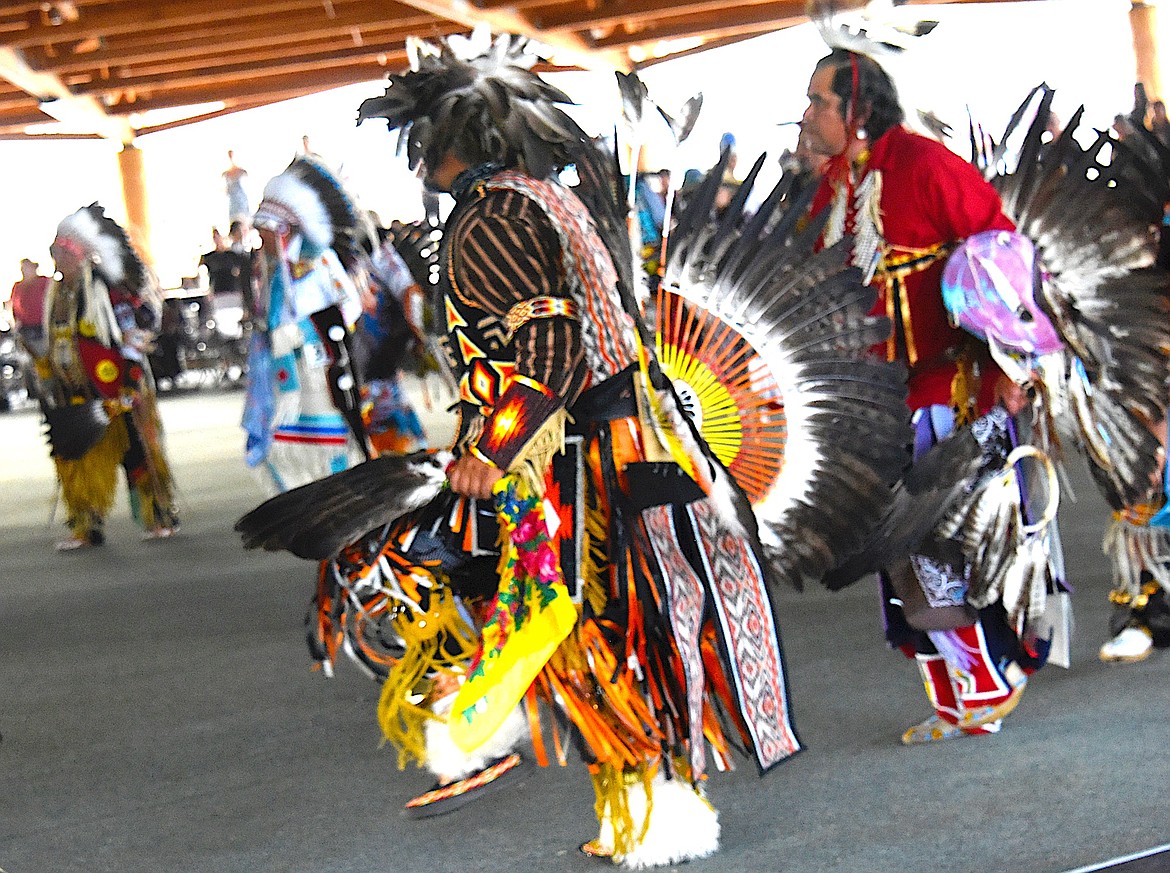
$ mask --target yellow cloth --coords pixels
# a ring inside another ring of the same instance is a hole
[[[543,502],[532,490],[525,477],[508,474],[494,488],[504,539],[500,567],[500,581],[491,616],[483,630],[481,648],[466,681],[458,692],[451,709],[449,729],[453,741],[464,751],[473,751],[489,739],[519,703],[538,674],[576,623],[577,611],[562,578],[545,518]]]

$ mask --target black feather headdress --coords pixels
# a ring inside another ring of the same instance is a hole
[[[369,118],[386,118],[390,130],[399,129],[398,151],[405,149],[412,170],[422,161],[433,168],[452,150],[469,163],[499,162],[505,166],[518,168],[538,179],[572,163],[574,149],[589,138],[558,105],[572,103],[568,96],[530,70],[536,59],[524,38],[504,33],[485,46],[478,33],[470,40],[452,37],[436,45],[422,41],[412,42],[413,53],[411,69],[391,76],[384,96],[366,99],[359,107],[358,124]]]

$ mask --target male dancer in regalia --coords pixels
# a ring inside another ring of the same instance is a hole
[[[554,105],[568,99],[523,67],[522,43],[502,36],[486,55],[463,61],[448,48],[419,57],[417,69],[393,76],[385,97],[365,101],[361,119],[383,117],[402,132],[413,164],[421,166],[427,186],[455,196],[441,255],[449,360],[459,378],[459,433],[439,525],[478,555],[495,543],[497,523],[508,530],[497,598],[478,618],[479,651],[471,665],[452,663],[453,632],[428,651],[447,668],[431,672],[431,711],[447,720],[428,723],[425,755],[441,782],[407,805],[409,815],[434,815],[461,804],[515,765],[508,742],[499,743],[523,697],[554,701],[578,731],[597,795],[601,833],[581,849],[635,866],[673,863],[713,853],[718,844],[719,820],[702,792],[708,743],[723,757],[732,724],[763,771],[800,748],[789,719],[782,657],[760,561],[731,507],[739,497],[716,509],[717,486],[702,448],[671,408],[612,258],[589,208],[554,175],[591,147],[587,136]],[[384,730],[404,748],[419,747],[403,717],[420,676],[411,642],[429,635],[413,628],[405,657],[384,685],[380,715]],[[419,578],[424,562],[411,553],[436,534],[433,524],[390,536],[402,546],[395,560]],[[469,603],[474,593],[454,575],[439,574],[426,588],[430,624],[444,626],[442,580]],[[742,652],[752,651],[753,691],[741,692]],[[734,587],[738,611],[724,609]],[[652,426],[653,407],[668,416]]]
[[[977,421],[977,434],[986,445],[1006,446],[1009,417],[1024,406],[1023,392],[993,363],[986,346],[949,322],[939,286],[947,256],[962,239],[982,231],[1013,228],[994,189],[972,166],[938,142],[906,130],[895,86],[883,67],[865,54],[837,49],[818,63],[810,81],[802,131],[812,151],[831,158],[811,210],[830,210],[823,236],[828,245],[848,234],[854,237],[853,262],[871,277],[879,292],[876,310],[888,314],[895,328],[879,353],[908,365],[909,403],[914,415],[916,456],[963,424]],[[902,743],[917,744],[966,735],[994,733],[1019,700],[1034,659],[998,603],[977,613],[964,602],[967,586],[964,570],[922,554],[886,568],[882,581],[887,638],[918,663],[935,714],[905,730]]]
[[[55,546],[61,552],[103,544],[104,521],[115,499],[119,465],[126,473],[132,513],[152,539],[169,537],[178,530],[173,483],[163,444],[162,426],[145,352],[157,314],[147,299],[149,276],[122,229],[95,204],[71,214],[59,224],[51,249],[59,277],[48,289],[44,310],[45,356],[36,362],[42,386],[42,405],[49,424],[50,443],[71,535]]]

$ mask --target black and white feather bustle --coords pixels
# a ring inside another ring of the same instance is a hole
[[[668,339],[683,346],[684,355],[663,354],[663,367],[683,395],[690,388],[675,361],[689,357],[725,361],[731,384],[734,374],[771,409],[755,417],[741,406],[739,452],[755,451],[758,463],[746,467],[734,459],[724,462],[750,496],[775,576],[798,588],[818,580],[863,548],[891,498],[891,487],[906,466],[912,436],[903,367],[873,358],[868,350],[889,335],[888,319],[869,315],[876,291],[863,284],[860,270],[847,265],[846,242],[822,251],[813,251],[821,227],[816,223],[797,230],[812,191],[791,198],[792,177],[783,178],[753,214],[745,205],[763,160],[757,162],[730,205],[716,218],[715,200],[728,158],[726,153],[692,195],[674,230],[659,305],[660,344],[663,340],[664,296],[677,295],[696,313],[706,313],[696,337],[677,332]],[[782,414],[783,428],[772,427]],[[730,357],[721,352],[735,347]]]
[[[1160,468],[1160,445],[1151,428],[1165,416],[1170,368],[1170,275],[1154,267],[1157,228],[1168,189],[1170,163],[1163,163],[1165,148],[1140,132],[1123,142],[1108,132],[1099,132],[1087,147],[1076,139],[1082,113],[1079,109],[1059,136],[1046,142],[1046,128],[1054,92],[1042,84],[1021,104],[1000,142],[985,143],[973,134],[973,159],[1001,194],[1005,212],[1035,245],[1043,277],[1035,297],[1066,346],[1059,360],[1042,364],[1055,436],[1068,433],[1082,449],[1108,502],[1116,509],[1147,499]],[[1032,108],[1035,112],[1019,146],[1013,151],[1009,144]]]
[[[447,452],[421,452],[406,456],[383,456],[275,496],[240,518],[235,527],[246,548],[262,548],[268,551],[286,550],[303,559],[326,560],[363,535],[425,504],[438,494],[445,482],[445,470],[452,457]]]
[[[828,572],[822,580],[830,590],[839,590],[916,552],[956,510],[956,505],[965,505],[964,497],[978,477],[983,458],[981,447],[969,428],[964,428],[938,443],[918,459],[894,487],[891,499],[878,524],[871,532],[866,542],[857,553]]]

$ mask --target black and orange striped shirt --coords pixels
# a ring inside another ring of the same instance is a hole
[[[568,298],[560,241],[545,212],[536,203],[514,190],[491,190],[486,195],[462,205],[451,221],[451,293],[463,304],[502,320],[519,303],[539,297]],[[585,387],[588,377],[579,321],[574,317],[534,318],[517,327],[512,339],[515,373],[549,388],[545,416],[563,406],[571,406]],[[481,442],[477,448],[499,467],[505,470],[523,443],[491,451]]]

